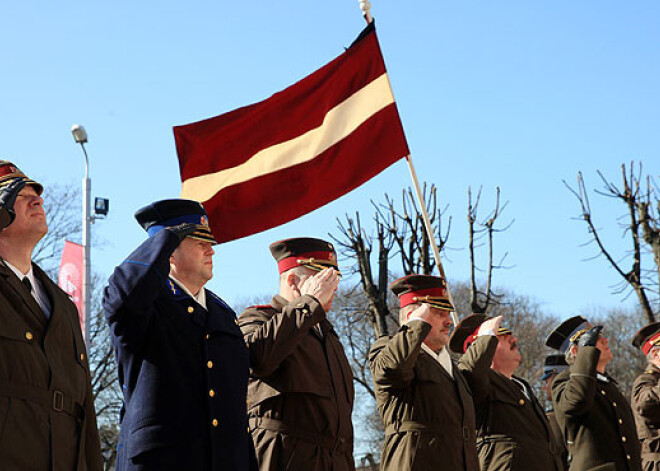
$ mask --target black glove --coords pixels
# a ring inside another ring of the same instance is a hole
[[[182,240],[193,233],[197,230],[197,225],[190,223],[183,223],[176,226],[169,227],[165,229],[175,234],[179,238],[179,242],[184,241]]]
[[[26,180],[23,178],[19,178],[0,189],[0,231],[7,227],[13,222],[15,218],[14,206],[18,193],[26,186]]]
[[[603,328],[603,325],[596,325],[588,331],[580,336],[578,342],[578,346],[596,346],[600,333]]]

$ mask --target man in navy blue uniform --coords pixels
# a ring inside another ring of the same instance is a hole
[[[246,397],[249,369],[247,348],[232,309],[203,285],[212,278],[212,247],[216,242],[209,228],[206,212],[200,203],[188,200],[175,199],[159,201],[137,211],[135,217],[150,236],[114,272],[104,293],[103,305],[110,328],[118,364],[119,380],[125,395],[118,449],[117,471],[185,470],[190,471],[220,470],[243,471],[257,468],[246,415]]]

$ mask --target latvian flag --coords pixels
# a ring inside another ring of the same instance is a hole
[[[299,82],[261,102],[238,109],[216,117],[174,128],[182,182],[181,197],[201,201],[208,212],[212,231],[218,241],[223,242],[241,238],[288,222],[336,199],[367,181],[409,152],[374,27],[373,21],[342,55]]]

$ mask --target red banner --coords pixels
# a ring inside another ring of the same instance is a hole
[[[83,246],[66,240],[62,254],[60,269],[58,279],[58,284],[61,289],[67,293],[72,301],[77,306],[81,328],[84,333],[84,321],[85,317],[83,302],[83,279],[84,275],[83,268]]]
[[[407,156],[409,152],[374,28],[373,22],[343,54],[299,82],[263,101],[210,119],[174,128],[182,182],[182,197],[202,202],[208,212],[210,225],[216,241],[223,242],[247,236],[290,221],[332,201],[362,184],[399,159]]]

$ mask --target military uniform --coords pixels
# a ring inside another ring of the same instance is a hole
[[[269,305],[250,307],[240,315],[239,320],[249,351],[251,374],[248,390],[248,412],[251,430],[261,471],[300,470],[311,471],[332,470],[336,471],[353,470],[353,433],[351,417],[354,394],[351,369],[337,335],[332,326],[326,319],[324,310],[315,298],[305,295],[290,302],[276,294]]]
[[[0,259],[0,469],[7,471],[18,470],[67,471],[100,471],[102,467],[99,441],[85,345],[81,333],[77,310],[69,298],[36,264],[32,265],[36,278],[46,290],[52,309],[49,321],[26,287]]]
[[[523,379],[513,376],[515,381],[490,368],[498,342],[497,336],[487,335],[476,338],[471,344],[459,361],[459,367],[465,375],[472,390],[477,417],[477,447],[482,470],[558,471],[563,469],[561,458],[561,450],[555,441],[543,410],[528,384]],[[523,392],[522,384],[527,392]]]
[[[431,329],[431,325],[421,320],[414,320],[403,326],[393,337],[380,339],[373,345],[369,356],[379,412],[383,421],[386,436],[381,459],[381,471],[421,470],[478,471],[479,467],[475,442],[475,414],[471,396],[466,380],[453,364],[453,377],[422,348],[422,343]]]
[[[576,471],[592,470],[607,471],[640,470],[640,446],[635,428],[632,412],[626,398],[622,395],[613,379],[595,373],[600,352],[596,347],[580,346],[575,361],[570,370],[560,373],[555,379],[552,389],[554,410],[559,426],[563,429],[571,458],[570,469]]]
[[[636,378],[633,386],[632,399],[632,405],[638,434],[642,447],[641,454],[643,471],[656,471],[660,470],[660,421],[660,369],[654,365],[648,365],[647,370]]]
[[[179,236],[169,230],[158,230],[138,247],[114,272],[104,293],[103,305],[110,328],[119,368],[119,378],[124,396],[116,471],[180,470],[195,471],[221,470],[244,471],[257,468],[249,433],[245,406],[248,375],[248,354],[234,312],[218,297],[206,289],[206,310],[169,277],[170,257],[179,244]]]
[[[638,347],[649,358],[649,362],[644,373],[637,377],[633,385],[632,398],[632,407],[635,419],[637,430],[642,447],[641,454],[643,471],[660,471],[660,412],[660,369],[657,365],[657,349],[660,344],[660,322],[655,322],[646,326],[636,333],[632,340],[633,346]],[[649,356],[651,349],[655,351]]]

